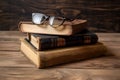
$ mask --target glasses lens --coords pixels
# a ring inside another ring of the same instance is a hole
[[[43,14],[39,13],[32,13],[32,22],[36,24],[42,24],[47,18],[47,16]]]
[[[63,21],[64,23],[64,18],[56,17],[52,16],[51,18],[50,16],[49,23],[52,27],[60,27],[58,26],[62,25]]]

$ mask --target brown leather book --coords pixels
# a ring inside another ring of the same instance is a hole
[[[21,52],[29,59],[38,67],[36,68],[44,68],[50,66],[52,66],[64,63],[68,63],[70,62],[82,60],[91,58],[98,57],[104,54],[105,52],[106,54],[106,47],[101,43],[99,43],[99,42],[93,45],[91,45],[77,46],[66,48],[62,48],[49,50],[43,51],[39,51],[34,48],[26,39],[21,39]]]
[[[65,36],[51,35],[36,34],[31,34],[27,36],[29,41],[36,49],[41,51],[44,50],[59,48],[63,47],[78,46],[87,45],[94,44],[98,42],[98,36],[94,33],[86,29],[81,32],[74,35],[69,36]]]
[[[18,26],[20,31],[22,32],[31,33],[47,34],[56,35],[72,35],[81,31],[87,27],[87,20],[77,20],[79,19],[72,21],[71,22],[65,21],[64,24],[56,28],[54,28],[47,24],[43,24],[39,25],[34,24],[31,22],[23,21],[25,22],[21,21]]]

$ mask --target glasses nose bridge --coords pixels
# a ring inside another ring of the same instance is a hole
[[[53,25],[54,19],[56,17],[52,16],[49,16],[49,24],[52,25]]]
[[[40,20],[40,24],[41,24],[47,20],[48,18],[48,16],[44,14],[41,14],[40,12],[39,16]]]
[[[44,15],[45,19],[48,19],[50,17],[44,14],[43,17]]]

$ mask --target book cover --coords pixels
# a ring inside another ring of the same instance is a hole
[[[57,65],[59,64],[68,63],[76,61],[84,60],[86,59],[98,57],[104,55],[105,52],[106,54],[106,50],[107,51],[105,46],[101,43],[99,42],[95,44],[91,45],[77,46],[65,48],[53,49],[54,50],[39,51],[34,48],[26,39],[21,39],[21,52],[29,59],[38,67],[36,68],[45,68],[51,66]]]
[[[72,35],[81,31],[87,27],[87,20],[75,20],[70,22],[66,21],[65,22],[65,23],[57,28],[54,28],[48,24],[44,24],[38,25],[31,23],[33,22],[25,21],[21,21],[18,26],[18,27],[21,32],[30,33],[36,33],[45,34],[60,35]]]
[[[57,48],[64,47],[77,46],[82,45],[86,45],[93,44],[97,43],[98,39],[98,36],[94,33],[89,31],[89,30],[86,29],[77,34],[69,36],[59,36],[55,35],[57,36],[53,35],[49,35],[37,34],[32,34],[28,36],[28,39],[33,46],[38,50],[44,50]]]

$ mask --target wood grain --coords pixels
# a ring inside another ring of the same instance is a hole
[[[62,16],[70,18],[75,18],[76,15],[77,17],[78,18],[87,19],[89,23],[90,29],[94,31],[105,32],[120,32],[120,22],[119,24],[120,18],[120,12],[119,14],[120,9],[119,0],[113,0],[115,1],[109,0],[110,1],[100,0],[91,0],[93,1],[85,0],[50,0],[18,0],[1,0],[0,3],[0,30],[18,30],[17,25],[20,20],[31,20],[31,13],[34,12],[39,12],[44,13],[48,15]]]
[[[1,79],[8,80],[118,80],[120,79],[119,74],[120,70],[96,70],[90,69],[92,70],[87,69],[89,70],[85,69],[87,70],[79,69],[80,70],[76,69],[56,69],[42,70],[38,70],[30,68],[26,69],[26,68],[2,68],[4,69],[0,69],[2,74],[0,76]],[[45,75],[48,74],[50,75]]]
[[[120,41],[120,34],[118,33],[97,33],[98,37],[99,35],[99,40],[104,43],[105,46],[109,47],[109,51],[113,54],[112,55],[106,56],[101,57],[83,61],[75,62],[76,63],[65,64],[47,68],[45,69],[38,69],[25,57],[24,56],[19,50],[20,43],[19,38],[21,37],[25,37],[26,35],[16,31],[0,31],[0,44],[3,44],[1,45],[0,46],[0,79],[3,80],[120,80]]]

